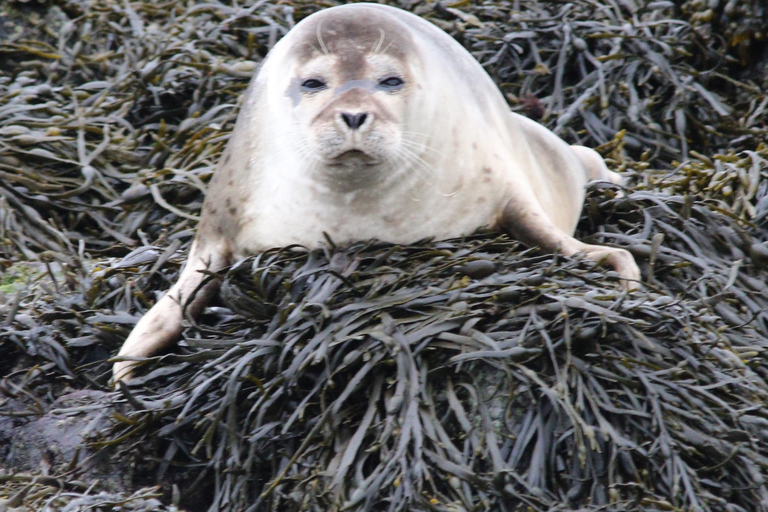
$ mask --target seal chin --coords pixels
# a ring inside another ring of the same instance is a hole
[[[578,253],[595,262],[614,266],[627,289],[634,288],[641,274],[631,254],[624,249],[586,244],[572,238],[584,201],[584,187],[589,177],[616,182],[620,180],[592,149],[571,147],[540,124],[510,112],[504,97],[480,64],[448,34],[411,13],[381,4],[348,4],[306,17],[274,47],[248,91],[222,163],[210,182],[197,235],[178,281],[138,323],[118,354],[123,359],[114,366],[114,380],[127,379],[135,359],[152,355],[182,335],[184,315],[197,316],[217,289],[217,281],[205,280],[205,272],[218,272],[242,256],[298,242],[313,249],[323,243],[319,233],[339,233],[340,242],[375,238],[400,244],[433,236],[439,239],[467,235],[483,225],[495,225],[527,245],[568,256]],[[290,127],[275,145],[252,140],[276,140],[274,131],[290,123]],[[272,101],[285,90],[288,101]],[[440,108],[431,99],[443,98]]]
[[[317,169],[316,177],[328,192],[335,194],[357,193],[366,190],[375,190],[387,176],[386,166],[381,165],[386,161],[359,149],[349,149],[339,152],[331,157],[323,159],[323,166]]]

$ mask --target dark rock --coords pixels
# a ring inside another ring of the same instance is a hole
[[[56,400],[45,414],[38,416],[10,416],[0,415],[0,460],[3,466],[12,472],[27,472],[57,475],[74,470],[73,477],[89,481],[99,480],[101,488],[116,492],[128,490],[132,485],[131,464],[123,458],[113,458],[111,449],[94,450],[89,447],[89,443],[97,440],[108,429],[113,409],[114,394],[95,390],[78,390],[65,395]],[[23,411],[27,406],[18,399],[10,399],[0,407],[0,412],[13,411]]]

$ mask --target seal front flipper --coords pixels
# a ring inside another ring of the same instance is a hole
[[[137,325],[119,354],[125,358],[145,357],[174,342],[182,331],[183,304],[205,280],[200,270],[220,270],[232,256],[240,258],[269,249],[297,244],[312,249],[323,245],[326,235],[339,244],[371,239],[406,245],[427,238],[445,239],[468,235],[495,222],[526,244],[569,255],[580,252],[595,261],[607,263],[618,270],[626,287],[633,287],[640,274],[631,255],[624,250],[585,244],[572,238],[584,201],[584,187],[590,178],[615,179],[595,151],[569,145],[540,124],[510,112],[505,98],[480,64],[461,45],[437,27],[410,13],[385,5],[357,3],[334,7],[305,18],[274,46],[249,86],[227,147],[209,185],[198,229],[197,243],[177,284]],[[187,310],[194,317],[216,289],[213,283],[191,300]],[[130,373],[131,360],[115,364],[116,381]]]
[[[194,318],[198,315],[218,290],[218,281],[212,280],[201,286],[205,278],[205,271],[215,272],[225,267],[229,262],[228,252],[225,246],[220,244],[200,244],[198,239],[193,244],[185,267],[181,273],[177,282],[138,322],[121,348],[117,357],[134,358],[148,357],[175,343],[183,331],[182,324],[184,312]],[[137,363],[127,360],[114,363],[112,381],[113,385],[120,381],[129,381],[133,370]]]
[[[511,236],[529,246],[538,246],[546,252],[558,252],[566,256],[570,256],[581,253],[588,259],[599,264],[606,264],[614,268],[619,274],[622,286],[628,290],[634,290],[639,288],[641,274],[633,256],[627,250],[611,247],[587,244],[576,239],[560,230],[550,221],[545,212],[532,201],[513,198],[507,204],[499,220],[498,227],[506,232]]]

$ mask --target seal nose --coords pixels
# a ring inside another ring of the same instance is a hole
[[[347,126],[352,130],[356,130],[362,126],[368,117],[368,113],[360,113],[354,114],[345,112],[341,114],[342,119]]]

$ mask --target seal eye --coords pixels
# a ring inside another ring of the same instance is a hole
[[[301,85],[301,89],[305,92],[317,92],[328,87],[322,80],[316,79],[309,79],[304,81]]]
[[[379,83],[379,87],[386,90],[391,91],[395,91],[400,89],[404,86],[404,82],[401,78],[394,76],[383,79]]]

